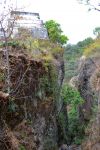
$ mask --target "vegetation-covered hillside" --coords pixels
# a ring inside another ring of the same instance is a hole
[[[83,54],[84,53],[84,49],[94,42],[92,38],[88,37],[90,38],[88,38],[84,40],[79,42],[75,45],[68,44],[65,48],[64,58],[65,60],[65,80],[70,80],[73,76],[77,75],[78,67],[78,63],[80,58]]]

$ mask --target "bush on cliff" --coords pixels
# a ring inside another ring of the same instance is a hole
[[[80,144],[84,136],[84,131],[85,125],[81,125],[80,127],[79,117],[78,106],[82,104],[83,102],[83,101],[82,97],[81,97],[79,92],[75,89],[68,85],[64,85],[62,89],[62,97],[63,101],[66,105],[67,109],[65,110],[68,111],[68,125],[66,123],[66,126],[68,126],[68,134],[67,132],[66,134],[68,141],[67,140],[68,144],[72,143],[72,142],[76,144]],[[63,118],[63,115],[62,116]]]

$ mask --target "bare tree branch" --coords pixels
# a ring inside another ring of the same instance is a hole
[[[89,6],[89,10],[93,10],[100,11],[100,3],[95,4],[91,2],[93,1],[90,0],[79,0],[77,1],[81,4],[88,5]],[[95,3],[95,0],[94,1]]]

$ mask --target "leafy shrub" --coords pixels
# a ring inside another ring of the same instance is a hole
[[[79,92],[75,89],[71,87],[68,85],[64,85],[62,89],[62,96],[63,102],[67,105],[69,109],[68,110],[68,133],[66,133],[68,138],[66,139],[68,139],[68,143],[71,143],[80,144],[84,136],[84,133],[85,125],[81,125],[80,127],[79,117],[78,106],[82,104],[83,102],[83,101],[82,97],[81,97]]]
[[[67,134],[69,133],[67,133],[68,129],[68,119],[67,121],[68,117],[67,119],[67,113],[64,112],[64,109],[63,111],[59,113],[58,118],[57,122],[58,120],[58,128],[59,132],[58,130],[59,139],[59,143],[67,143],[65,142],[69,140],[66,138],[68,138]]]
[[[4,81],[5,77],[4,73],[1,73],[0,71],[0,82]]]
[[[100,39],[96,39],[95,41],[94,39],[94,42],[84,49],[84,55],[87,56],[96,56],[100,55]]]
[[[14,47],[14,48],[19,46],[19,42],[17,41],[11,40],[13,41],[9,41],[7,44],[7,46],[9,46]],[[1,42],[0,45],[0,47],[5,47],[6,45],[6,43],[5,42]]]
[[[61,28],[60,24],[59,24],[53,20],[50,20],[45,22],[45,27],[47,28],[49,39],[54,43],[58,43],[62,45],[66,44],[68,39],[67,36],[66,36],[62,34],[63,32]]]
[[[65,48],[64,56],[65,60],[65,78],[68,82],[73,76],[77,75],[77,69],[75,68],[78,68],[78,62],[79,58],[83,55],[84,49],[85,48],[91,44],[92,44],[94,40],[93,39],[89,37],[90,38],[84,39],[86,40],[81,41],[74,45],[68,44]]]
[[[26,150],[26,148],[22,145],[21,144],[19,150]]]
[[[79,104],[82,104],[83,100],[80,95],[80,94],[77,89],[72,88],[70,85],[64,85],[62,89],[62,97],[64,102],[68,104],[66,105],[72,104],[70,105],[76,109]]]

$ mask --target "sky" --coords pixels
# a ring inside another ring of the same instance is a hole
[[[52,19],[59,23],[65,35],[67,35],[69,39],[69,43],[75,44],[76,43],[79,41],[81,41],[88,37],[93,36],[93,29],[96,27],[100,26],[100,12],[96,11],[93,10],[89,12],[88,9],[88,7],[84,5],[78,3],[77,0],[17,0],[13,0],[15,4],[15,1],[17,2],[17,7],[25,8],[24,9],[25,11],[36,12],[40,14],[40,17],[44,22],[48,20]],[[95,2],[100,0],[94,0]]]

